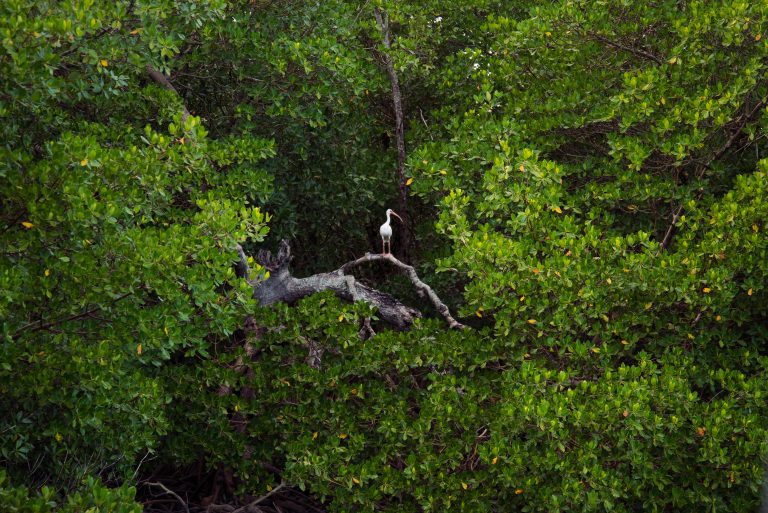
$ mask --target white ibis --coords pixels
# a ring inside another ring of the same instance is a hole
[[[391,220],[390,216],[393,215],[403,222],[402,218],[395,212],[391,209],[387,209],[386,213],[387,219],[385,223],[381,225],[380,230],[380,234],[382,238],[382,254],[389,254],[391,251],[391,245],[390,240],[393,233],[392,228],[390,224]]]

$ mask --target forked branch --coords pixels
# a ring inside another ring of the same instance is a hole
[[[399,330],[407,329],[412,325],[415,318],[421,316],[420,312],[402,303],[394,297],[360,283],[352,276],[347,274],[349,270],[366,262],[385,261],[399,268],[411,281],[420,293],[428,297],[450,327],[455,329],[465,327],[452,317],[448,308],[440,299],[431,287],[420,280],[414,268],[402,262],[391,255],[369,254],[346,264],[334,271],[316,274],[305,278],[296,278],[291,275],[288,268],[291,258],[290,247],[287,241],[282,241],[276,256],[266,251],[260,251],[256,260],[270,271],[270,277],[265,281],[254,284],[254,297],[264,306],[278,302],[292,303],[302,298],[318,292],[329,290],[344,299],[351,301],[363,301],[376,308],[381,319]],[[241,254],[239,259],[242,267],[243,258]]]

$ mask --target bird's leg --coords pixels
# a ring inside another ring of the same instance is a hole
[[[382,254],[385,254],[385,241],[382,237]]]

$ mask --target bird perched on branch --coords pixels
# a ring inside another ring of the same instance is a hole
[[[385,223],[381,225],[380,230],[380,234],[382,238],[382,254],[389,254],[391,251],[391,247],[390,240],[393,233],[392,228],[390,224],[391,220],[391,215],[393,215],[403,222],[402,218],[396,213],[391,209],[387,209],[386,213],[387,219]]]

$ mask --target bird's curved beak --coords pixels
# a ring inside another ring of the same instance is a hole
[[[396,212],[392,211],[391,213],[400,220],[400,222],[404,224],[404,222],[403,220]]]

